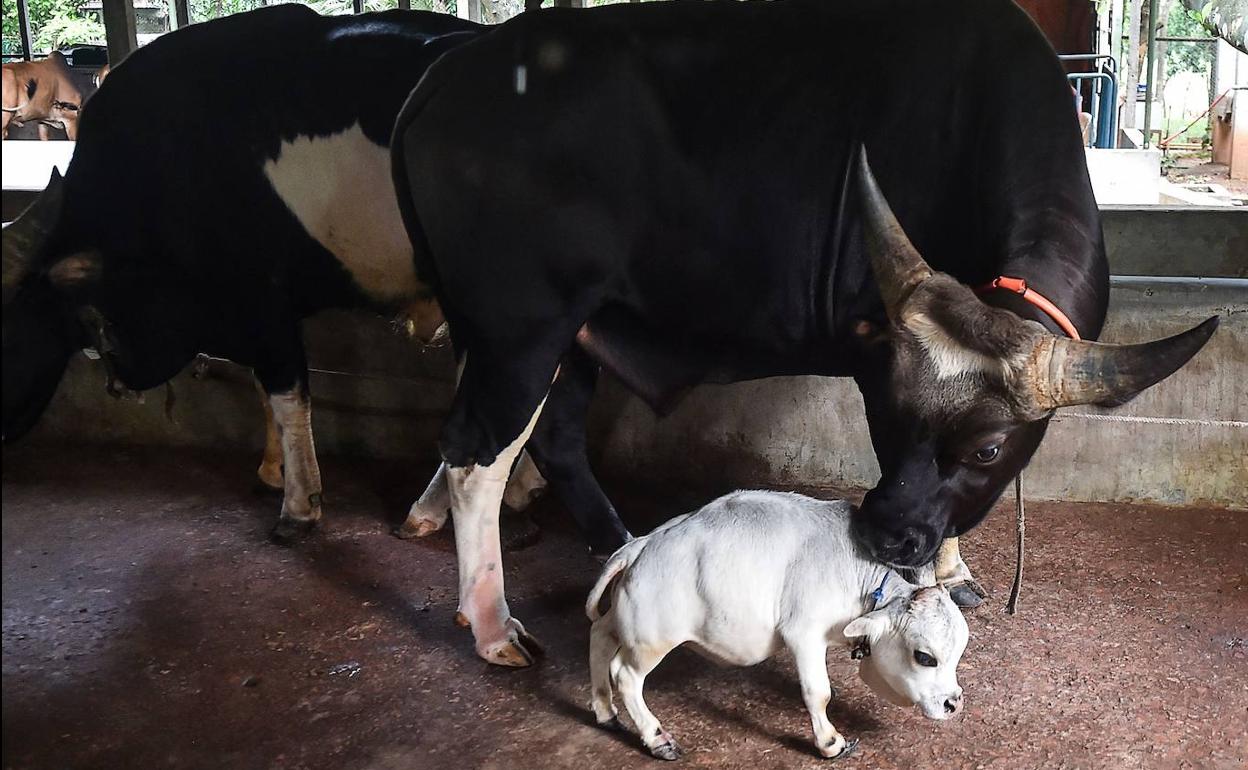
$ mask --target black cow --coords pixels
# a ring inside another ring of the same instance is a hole
[[[527,665],[530,640],[505,603],[496,532],[497,502],[508,467],[542,415],[560,417],[527,444],[556,493],[567,494],[567,481],[544,467],[550,447],[583,442],[579,403],[568,404],[568,364],[588,355],[660,408],[692,384],[797,374],[853,376],[861,390],[883,476],[854,517],[856,537],[876,559],[902,567],[930,562],[943,541],[974,527],[1033,454],[1056,407],[1121,401],[1174,372],[1209,339],[1217,319],[1167,341],[1123,347],[1067,340],[1050,318],[1016,294],[970,290],[1001,275],[1023,278],[1066,313],[1084,339],[1098,336],[1106,310],[1109,281],[1099,218],[1062,67],[1032,22],[1007,0],[888,0],[867,4],[791,0],[765,3],[674,3],[525,14],[441,58],[414,92],[396,126],[393,172],[421,274],[431,280],[466,364],[441,441],[455,504],[461,611],[474,632],[478,654],[497,664]],[[872,176],[859,147],[870,149]],[[576,478],[582,501],[589,482]],[[596,501],[605,522],[611,506]]]
[[[312,442],[300,319],[327,307],[363,307],[388,312],[404,307],[426,334],[441,325],[441,315],[427,288],[418,281],[390,182],[388,145],[395,118],[406,96],[436,56],[478,34],[478,25],[438,13],[393,12],[324,18],[305,7],[291,5],[264,9],[180,29],[136,51],[114,70],[82,114],[81,131],[70,167],[4,235],[3,426],[5,441],[19,437],[36,421],[56,388],[71,352],[86,345],[100,349],[119,382],[136,391],[165,382],[202,351],[252,366],[266,393],[276,427],[261,478],[285,489],[282,514],[274,533],[280,540],[302,532],[321,518],[321,481]],[[445,521],[446,487],[435,484],[413,509],[406,531],[425,535]]]

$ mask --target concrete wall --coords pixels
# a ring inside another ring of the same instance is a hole
[[[1072,500],[1130,500],[1248,506],[1248,282],[1233,279],[1200,283],[1120,278],[1113,287],[1106,341],[1142,341],[1178,332],[1218,313],[1223,325],[1204,351],[1178,374],[1117,411],[1071,408],[1058,415],[1025,478],[1030,497]],[[872,485],[878,473],[853,381],[802,376],[696,389],[675,413],[660,421],[615,382],[604,381],[591,416],[591,437],[598,464],[606,472],[676,480],[692,478],[739,485]],[[361,315],[334,312],[306,324],[313,375],[316,441],[321,452],[386,457],[433,457],[438,428],[453,390],[453,367],[448,349],[422,350],[390,333],[385,321]],[[246,372],[229,364],[213,365],[200,380],[185,372],[172,383],[173,403],[160,388],[146,394],[144,403],[113,400],[104,393],[101,368],[78,355],[33,440],[61,439],[211,446],[239,452],[241,462],[256,462],[263,435],[258,396]],[[1191,231],[1181,219],[1108,211],[1105,229],[1116,273],[1180,272],[1245,276],[1248,248],[1232,255],[1228,246],[1246,234],[1219,213],[1198,215],[1210,237],[1183,248],[1157,233]],[[1244,222],[1248,212],[1229,212]]]

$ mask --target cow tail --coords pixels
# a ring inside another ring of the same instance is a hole
[[[597,581],[591,590],[585,605],[586,615],[590,621],[597,621],[601,616],[600,603],[603,596],[624,570],[634,562],[644,545],[646,538],[642,537],[633,540],[623,546],[613,554],[604,566],[603,570]]]

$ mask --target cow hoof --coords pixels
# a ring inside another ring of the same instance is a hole
[[[540,538],[541,531],[534,519],[527,512],[517,512],[508,508],[504,508],[500,517],[499,528],[500,543],[502,550],[508,552],[521,550],[537,543]]]
[[[441,530],[445,522],[445,517],[441,522],[424,518],[416,518],[410,516],[399,526],[392,529],[392,534],[399,538],[404,540],[427,537]]]
[[[837,741],[827,747],[821,747],[821,752],[825,758],[835,760],[846,759],[854,754],[859,744],[859,739],[846,740],[838,735]]]
[[[506,637],[499,642],[478,646],[478,654],[490,663],[507,667],[521,668],[531,666],[538,657],[544,654],[544,648],[538,640],[526,631],[521,623],[513,618],[509,618],[507,624],[509,631]]]
[[[650,753],[657,758],[669,761],[674,761],[679,759],[683,756],[684,751],[677,741],[673,738],[669,736],[666,742],[649,748]]]
[[[319,525],[320,519],[297,519],[282,517],[270,532],[270,539],[280,545],[291,545],[302,540],[312,533]]]
[[[949,587],[950,597],[958,607],[965,609],[972,609],[981,605],[987,593],[975,580],[968,580]]]
[[[597,722],[597,726],[604,730],[611,732],[626,732],[626,728],[619,718],[618,713],[605,721]]]

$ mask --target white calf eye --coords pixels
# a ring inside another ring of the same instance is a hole
[[[926,667],[938,667],[938,662],[934,657],[926,652],[917,650],[914,653],[914,660],[920,665]]]

